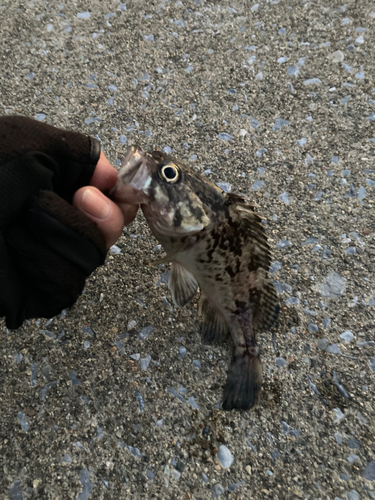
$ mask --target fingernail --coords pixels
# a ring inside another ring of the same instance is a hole
[[[99,194],[93,193],[91,189],[87,189],[83,194],[82,199],[81,208],[87,213],[93,217],[100,219],[105,219],[109,216],[111,209],[109,204],[104,197],[100,196]]]

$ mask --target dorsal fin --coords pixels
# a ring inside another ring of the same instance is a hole
[[[240,217],[241,224],[249,238],[254,242],[253,249],[256,255],[259,265],[258,271],[260,285],[256,295],[256,306],[253,319],[253,327],[257,330],[269,329],[277,318],[279,310],[277,294],[274,286],[268,275],[271,262],[271,253],[264,228],[261,222],[261,218],[255,211],[256,205],[250,204],[246,198],[236,194],[226,193],[227,204],[232,205]]]

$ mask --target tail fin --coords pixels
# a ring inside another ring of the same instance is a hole
[[[261,390],[262,370],[262,366],[259,358],[246,350],[245,352],[234,352],[228,374],[226,385],[224,391],[223,402],[222,406],[224,410],[240,409],[247,410],[253,407],[259,400]]]

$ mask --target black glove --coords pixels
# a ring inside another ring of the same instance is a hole
[[[79,133],[62,130],[25,117],[8,116],[0,118],[0,317],[5,315],[7,328],[18,328],[26,318],[39,317],[52,317],[76,301],[83,289],[86,277],[97,267],[104,262],[106,251],[105,241],[97,226],[70,204],[76,190],[89,183],[100,155],[100,145],[97,140]]]

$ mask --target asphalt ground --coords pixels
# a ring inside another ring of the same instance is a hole
[[[74,2],[1,0],[0,114],[21,114],[98,137],[111,163],[118,165],[129,144],[164,149],[233,192],[245,194],[259,205],[274,252],[272,269],[282,308],[274,349],[270,333],[260,335],[263,366],[263,391],[259,407],[249,412],[222,412],[220,402],[230,354],[228,345],[208,346],[200,343],[197,298],[183,309],[173,308],[166,282],[167,266],[150,267],[148,263],[162,255],[140,212],[109,254],[105,265],[92,275],[78,304],[58,317],[29,321],[16,331],[8,331],[0,321],[0,498],[13,500],[180,499],[357,499],[375,498],[375,446],[374,442],[375,312],[375,108],[375,4],[367,0],[341,2],[281,0],[235,1],[182,1]]]

